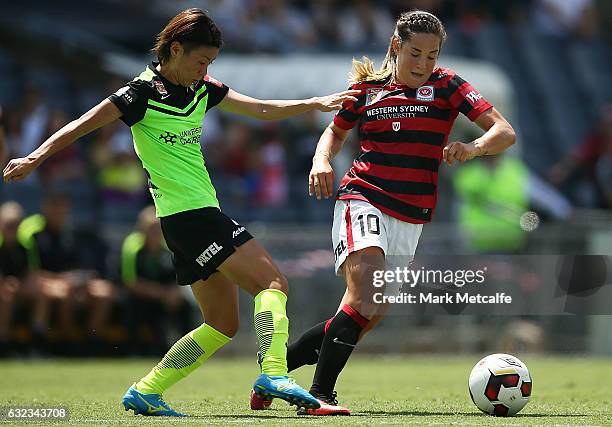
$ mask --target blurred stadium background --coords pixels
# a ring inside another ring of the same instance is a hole
[[[510,153],[519,202],[507,195],[509,183],[493,173],[503,162],[491,166],[491,182],[475,182],[459,175],[468,165],[441,168],[439,205],[433,223],[425,227],[418,252],[431,256],[477,254],[604,255],[604,283],[611,285],[612,226],[612,3],[608,0],[350,0],[242,0],[190,1],[140,0],[52,1],[31,0],[26,3],[3,1],[0,17],[0,103],[8,157],[21,157],[39,145],[51,133],[121,87],[146,65],[156,32],[179,10],[194,6],[207,9],[223,31],[226,46],[208,73],[240,92],[256,97],[279,98],[310,97],[344,89],[352,58],[366,54],[381,64],[397,14],[416,7],[431,11],[443,20],[449,34],[440,63],[454,68],[510,119],[520,137]],[[16,201],[24,213],[5,204],[2,234],[14,233],[16,219],[25,218],[20,232],[32,235],[41,230],[40,213],[62,233],[50,233],[37,249],[38,265],[29,251],[29,266],[44,266],[54,273],[69,272],[63,279],[32,282],[22,270],[18,281],[0,275],[0,356],[93,356],[162,355],[169,344],[201,320],[188,292],[178,293],[165,256],[138,257],[139,246],[124,240],[136,229],[156,234],[144,213],[137,228],[138,213],[151,203],[146,181],[132,147],[130,130],[120,122],[91,134],[45,163],[36,174],[21,184],[0,185],[0,202]],[[344,289],[342,281],[334,277],[330,234],[333,200],[316,201],[307,197],[307,178],[315,145],[331,115],[312,114],[281,122],[246,121],[214,110],[207,114],[201,146],[224,211],[246,225],[270,251],[292,284],[289,310],[292,337],[333,313]],[[389,318],[365,340],[358,352],[436,353],[517,352],[568,353],[612,355],[612,315],[543,315],[505,316],[433,315],[406,312]],[[241,294],[242,330],[224,353],[250,355],[256,350],[250,298]],[[357,146],[353,139],[334,163],[337,178],[348,168]],[[540,224],[531,232],[520,229],[520,216],[529,210],[538,213]],[[456,125],[455,139],[468,140],[479,131],[464,119]],[[464,209],[470,208],[491,219],[479,229]],[[531,280],[516,272],[507,281],[521,287]],[[484,194],[488,184],[492,199],[470,197],[473,193]],[[144,289],[133,286],[138,278],[144,279]],[[610,304],[612,293],[602,293]],[[477,239],[488,232],[493,238]]]

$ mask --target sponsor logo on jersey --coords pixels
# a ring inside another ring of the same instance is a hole
[[[474,104],[483,98],[482,95],[475,90],[471,90],[466,96],[466,97],[470,103]]]
[[[169,95],[162,81],[156,80],[153,81],[154,86],[157,91],[162,97],[162,99],[166,98]]]
[[[366,89],[366,101],[365,106],[370,105],[376,102],[381,99],[382,93],[382,89],[380,88],[370,88]]]
[[[434,87],[430,85],[426,86],[422,86],[417,89],[416,94],[416,100],[421,101],[433,101],[435,92],[434,91]]]
[[[396,132],[400,130],[400,122],[392,122],[392,127],[393,131],[395,131]]]
[[[175,134],[166,131],[159,135],[159,138],[161,142],[174,146],[178,141],[178,136]]]
[[[213,84],[219,87],[222,87],[223,85],[222,83],[209,75],[204,76],[204,80]]]
[[[340,240],[334,251],[335,261],[336,259],[337,261],[341,254],[347,250],[347,248],[344,240]]]
[[[178,135],[174,133],[167,131],[160,134],[158,138],[159,138],[160,142],[173,146],[177,143],[181,145],[194,144],[199,144],[201,139],[202,131],[202,127],[197,127],[183,131]]]
[[[373,117],[377,120],[401,119],[406,118],[416,118],[418,114],[427,114],[429,110],[430,106],[426,105],[390,105],[392,106],[376,107],[366,110],[366,117],[369,119]]]
[[[195,261],[201,266],[203,267],[213,256],[223,249],[223,246],[218,245],[216,242],[213,242],[208,248],[197,257]]]
[[[241,227],[233,231],[232,237],[235,238],[241,233],[245,231],[246,230],[244,226],[241,226]]]
[[[128,92],[130,88],[128,87],[130,86],[124,86],[115,93],[115,95],[124,99],[127,104],[128,104],[132,103],[134,99],[133,98]]]
[[[162,197],[162,193],[158,190],[151,187],[150,186],[149,190],[151,194],[154,199],[158,199]]]

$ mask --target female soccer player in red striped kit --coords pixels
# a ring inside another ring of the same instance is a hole
[[[350,414],[349,409],[338,406],[334,389],[337,378],[361,336],[381,320],[386,307],[371,303],[372,282],[363,283],[363,277],[372,278],[371,269],[389,269],[394,255],[413,258],[423,225],[430,222],[436,206],[438,169],[442,160],[450,165],[480,156],[499,154],[515,142],[515,131],[499,112],[473,87],[450,69],[435,66],[446,36],[442,22],[433,14],[421,11],[405,12],[399,17],[382,67],[376,71],[368,58],[353,62],[353,71],[350,77],[351,89],[361,90],[356,101],[345,102],[319,140],[309,178],[309,194],[318,198],[333,196],[334,172],[330,162],[338,153],[352,128],[357,127],[360,143],[360,152],[342,179],[336,195],[332,234],[336,273],[345,278],[347,288],[336,315],[305,332],[288,350],[289,371],[303,365],[318,363],[310,392],[322,403],[319,409],[302,409],[297,413],[313,415]],[[448,141],[449,134],[458,113],[462,113],[484,130],[483,135],[471,142]],[[253,409],[261,408],[269,404],[254,398],[251,402]]]

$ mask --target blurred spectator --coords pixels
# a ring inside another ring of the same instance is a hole
[[[371,3],[366,0],[352,0],[339,11],[339,16],[341,16],[341,26],[339,23],[340,39],[340,45],[346,49],[364,51],[374,51],[387,48],[391,35],[388,28],[393,28],[394,22],[392,17],[387,9],[374,3]]]
[[[172,324],[177,324],[176,336],[180,336],[192,329],[193,321],[190,306],[180,287],[176,285],[172,257],[164,242],[159,220],[155,215],[155,208],[151,206],[142,210],[139,215],[136,230],[124,239],[121,254],[121,274],[122,282],[128,293],[129,341],[133,351],[139,354],[156,355],[163,354],[174,340],[170,333]]]
[[[595,172],[595,179],[596,187],[601,190],[602,206],[612,211],[612,122],[607,131],[607,135],[605,139],[605,143],[600,156],[596,163]]]
[[[533,15],[536,29],[547,35],[559,37],[572,36],[574,35],[586,38],[590,38],[597,32],[598,28],[597,16],[593,0],[537,0],[534,6],[534,10]]]
[[[81,155],[81,148],[78,142],[67,147],[60,152],[45,161],[39,169],[39,172],[42,186],[46,188],[56,186],[63,183],[84,177],[85,171],[85,162]],[[60,109],[53,109],[48,114],[45,130],[38,144],[38,146],[69,122],[67,112]]]
[[[58,346],[57,350],[75,352],[77,348],[72,345],[77,340],[84,337],[88,339],[90,346],[87,350],[95,352],[101,336],[105,331],[112,307],[114,292],[112,284],[97,277],[96,271],[79,269],[77,248],[72,231],[68,229],[69,202],[63,194],[50,191],[45,197],[42,208],[42,215],[38,214],[26,218],[19,227],[18,234],[21,242],[27,250],[29,267],[33,272],[37,293],[34,318],[34,333],[44,339],[50,339],[68,344],[63,348]],[[58,308],[58,334],[52,328],[52,308]],[[76,316],[85,317],[86,331],[78,327],[81,322]]]
[[[224,41],[230,50],[241,52],[250,52],[254,50],[254,46],[250,31],[244,31],[252,26],[251,17],[248,8],[248,4],[246,0],[213,0],[208,2],[206,7],[221,30],[223,35]],[[207,118],[207,126],[208,124],[208,116]]]
[[[18,150],[21,144],[22,130],[22,116],[21,111],[14,109],[8,109],[3,112],[3,123],[5,139],[6,155],[8,159],[17,157]]]
[[[602,31],[604,37],[608,43],[612,43],[612,2],[608,0],[596,0],[596,9],[600,22],[600,27]]]
[[[459,209],[459,222],[461,229],[466,231],[470,248],[477,253],[517,253],[525,249],[527,242],[527,231],[534,231],[539,224],[539,218],[556,220],[569,218],[572,212],[572,206],[557,190],[529,170],[522,160],[508,155],[484,156],[461,165],[454,177],[454,186],[461,199]],[[538,216],[532,215],[531,210],[535,211]]]
[[[116,121],[100,129],[96,135],[90,151],[90,161],[95,170],[96,177],[100,198],[104,211],[104,219],[109,220],[124,220],[128,218],[133,218],[149,196],[146,193],[146,178],[139,161],[134,152],[132,144],[132,136],[128,128]]]
[[[266,52],[287,53],[297,50],[307,50],[316,47],[318,40],[309,17],[293,6],[286,0],[253,0],[253,12],[252,40],[257,50]]]
[[[611,180],[609,180],[609,169],[605,169],[609,163],[612,144],[612,104],[604,107],[596,124],[576,150],[567,157],[552,167],[548,175],[549,180],[555,185],[563,189],[579,206],[600,208],[606,206],[610,207],[610,196]]]
[[[278,129],[269,125],[266,130],[264,137],[265,141],[259,152],[259,174],[258,186],[256,192],[256,205],[264,207],[279,207],[285,204],[288,198],[289,183],[286,168],[286,159],[285,148],[278,134]]]
[[[23,218],[23,211],[20,205],[14,202],[6,202],[0,206],[0,357],[8,355],[12,352],[10,344],[14,310],[19,295],[25,292],[24,288],[27,279],[28,267],[26,250],[17,240],[17,228]]]
[[[310,18],[311,18],[314,31],[318,34],[320,47],[324,49],[334,49],[339,47],[339,26],[336,13],[338,6],[336,0],[315,0],[310,2],[309,1],[310,11]]]
[[[519,225],[521,215],[527,211],[529,204],[528,185],[528,171],[525,165],[519,160],[509,156],[496,156],[488,156],[461,164],[454,177],[455,188],[461,198],[461,202],[459,210],[459,224],[462,230],[466,230],[469,245],[472,250],[478,253],[510,253],[519,251],[524,248],[526,241],[525,233]]]
[[[22,157],[28,154],[37,148],[42,142],[44,138],[49,116],[49,110],[46,104],[42,101],[42,96],[39,89],[33,86],[28,86],[24,91],[21,112],[21,139],[14,141],[20,143],[13,148],[15,156]]]
[[[306,184],[308,181],[308,176],[312,163],[312,159],[313,153],[319,138],[324,127],[321,123],[317,112],[310,112],[285,122],[283,138],[288,144],[288,151],[290,155],[286,156],[286,166],[288,170],[289,177],[288,181],[289,189],[289,204],[295,208],[299,220],[308,220],[310,217],[310,210],[313,206],[306,196],[307,192]]]
[[[8,151],[5,134],[4,127],[4,119],[3,114],[2,107],[0,104],[0,169],[3,169],[7,159],[8,155]]]
[[[216,179],[215,184],[220,185],[223,189],[224,200],[239,207],[244,208],[250,203],[252,195],[256,192],[258,177],[255,169],[255,165],[257,160],[256,151],[256,136],[252,127],[246,122],[230,122],[227,128],[224,140],[219,148],[223,150],[218,153],[221,157],[220,162],[221,174],[223,179]],[[204,150],[208,153],[212,150]]]

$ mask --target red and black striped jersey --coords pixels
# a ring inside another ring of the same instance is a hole
[[[350,89],[357,89],[363,92],[357,96],[357,101],[347,101],[334,118],[335,125],[348,131],[357,125],[360,144],[360,150],[351,167],[343,177],[337,195],[337,199],[354,199],[365,200],[389,215],[409,223],[426,223],[430,221],[436,205],[438,170],[451,129],[459,111],[473,121],[481,114],[492,107],[481,94],[452,70],[447,68],[435,68],[427,83],[416,89],[407,86],[375,81],[353,84]]]

